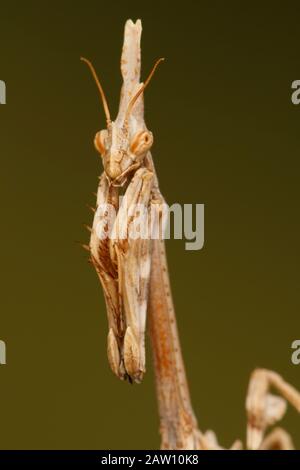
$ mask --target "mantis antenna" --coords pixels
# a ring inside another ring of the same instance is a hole
[[[109,125],[111,122],[110,114],[106,98],[98,77],[96,72],[91,62],[87,59],[81,56],[80,60],[81,60],[87,64],[91,71],[97,86],[99,90],[102,101],[103,106],[106,117],[107,124]]]
[[[164,61],[166,59],[162,58],[159,58],[155,63],[148,77],[145,82],[142,86],[130,101],[126,112],[125,118],[125,122],[128,122],[128,119],[135,103],[140,95],[142,94],[149,83],[151,79],[154,74],[156,69],[160,62]]]

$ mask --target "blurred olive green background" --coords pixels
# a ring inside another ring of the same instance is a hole
[[[232,3],[186,1],[177,6],[172,2],[52,1],[1,4],[0,27],[0,78],[7,84],[7,104],[0,107],[1,197],[1,295],[0,338],[7,343],[7,365],[0,367],[0,447],[4,449],[72,448],[147,449],[159,447],[158,422],[150,352],[148,350],[148,372],[141,386],[132,386],[118,381],[109,370],[106,357],[107,324],[102,292],[95,274],[86,261],[87,256],[74,242],[89,240],[82,223],[91,223],[92,217],[85,204],[93,204],[101,162],[93,148],[93,134],[105,124],[96,88],[86,67],[78,59],[82,55],[92,59],[101,78],[114,116],[117,110],[121,82],[119,64],[125,20],[141,18],[143,23],[142,53],[143,77],[147,75],[155,59],[162,56],[166,58],[146,92],[146,120],[155,137],[153,153],[163,192],[168,202],[205,203],[205,248],[199,252],[185,251],[183,241],[168,241],[168,256],[178,321],[194,406],[201,429],[214,428],[222,445],[229,446],[236,437],[245,438],[245,397],[250,372],[258,366],[274,369],[299,388],[300,366],[291,365],[291,342],[300,337],[299,248],[300,227],[299,220],[299,136],[300,108],[291,103],[291,82],[300,78],[299,40],[299,10],[290,2],[265,2],[257,7]],[[290,408],[282,424],[293,434],[296,444],[300,448],[300,422],[295,411]]]

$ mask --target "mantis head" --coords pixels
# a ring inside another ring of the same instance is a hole
[[[127,102],[125,102],[124,93],[122,89],[120,108],[116,121],[111,120],[110,114],[106,98],[101,85],[94,68],[90,61],[84,58],[81,58],[89,67],[96,82],[100,95],[106,117],[107,127],[96,133],[94,140],[94,144],[97,150],[101,155],[105,172],[110,182],[114,186],[122,186],[126,181],[128,176],[142,165],[144,158],[151,147],[153,143],[153,135],[146,127],[141,110],[142,105],[141,100],[141,96],[152,77],[158,64],[164,59],[159,59],[155,64],[152,70],[144,84],[138,84],[138,89],[134,92],[127,93]]]

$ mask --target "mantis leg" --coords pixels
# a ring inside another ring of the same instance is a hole
[[[278,427],[273,430],[263,441],[259,449],[262,450],[294,450],[294,445],[290,435],[283,429]]]
[[[103,288],[104,296],[106,305],[109,328],[107,347],[108,359],[112,370],[119,378],[124,379],[125,372],[121,357],[120,351],[124,334],[124,324],[121,306],[119,297],[118,278],[117,268],[111,258],[109,250],[109,241],[118,208],[118,194],[116,188],[109,186],[107,178],[104,172],[100,178],[97,195],[97,207],[94,218],[90,241],[90,245],[91,259]]]
[[[122,305],[125,332],[121,354],[125,370],[130,380],[141,382],[145,369],[145,349],[144,342],[151,260],[150,216],[149,207],[153,177],[153,173],[145,168],[141,168],[136,172],[128,186],[120,206],[116,220],[110,247],[111,257],[117,265],[118,275],[119,298]]]
[[[287,401],[291,404],[300,412],[300,393],[283,379],[280,375],[272,371],[265,369],[256,369],[251,375],[246,402],[246,407],[248,419],[247,434],[247,447],[250,449],[257,449],[261,446],[267,427],[274,424],[282,418],[286,411]],[[282,396],[273,395],[269,391],[271,387],[275,388]]]

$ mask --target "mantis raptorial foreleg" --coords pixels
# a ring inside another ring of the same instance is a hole
[[[126,373],[121,356],[122,341],[125,333],[125,327],[121,300],[119,294],[119,290],[117,266],[112,260],[110,254],[110,250],[109,237],[112,232],[115,221],[115,213],[118,209],[118,193],[115,187],[110,186],[105,173],[103,173],[100,178],[97,196],[97,209],[94,218],[90,241],[90,245],[91,259],[102,285],[106,304],[109,329],[107,345],[109,363],[114,373],[118,376],[123,379]]]
[[[140,382],[145,371],[145,349],[144,340],[148,299],[148,290],[151,262],[151,241],[150,237],[151,221],[149,208],[153,178],[153,173],[145,168],[137,170],[128,187],[122,201],[115,223],[113,237],[110,243],[110,249],[111,257],[117,265],[118,277],[119,295],[123,308],[124,322],[126,326],[122,353],[125,369],[129,377],[135,381]]]
[[[151,194],[153,178],[153,173],[145,168],[140,168],[135,174],[127,188],[121,204],[118,209],[118,188],[110,185],[105,174],[101,176],[98,192],[97,203],[97,208],[92,229],[90,247],[92,260],[98,274],[104,290],[108,316],[109,328],[107,347],[109,363],[114,373],[121,378],[128,378],[137,382],[141,381],[145,368],[144,339],[151,259],[151,240],[148,233],[141,233],[146,223],[149,231],[151,222],[148,210]],[[142,209],[146,207],[146,213],[138,214]]]

